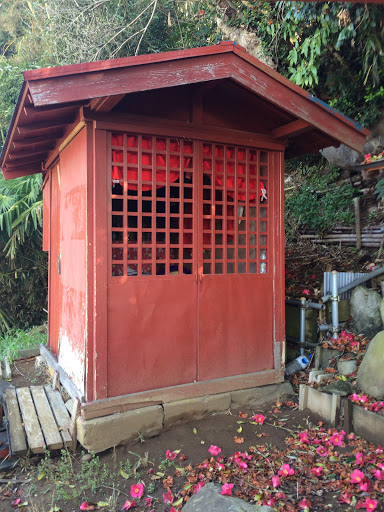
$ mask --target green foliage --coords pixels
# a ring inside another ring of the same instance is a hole
[[[89,496],[98,493],[105,494],[104,487],[112,478],[105,464],[101,464],[98,457],[93,454],[90,461],[81,461],[79,466],[74,467],[75,462],[68,450],[62,448],[60,460],[52,460],[49,450],[45,452],[45,457],[39,462],[37,478],[40,480],[44,478],[52,485],[54,485],[54,492],[58,500],[75,502],[81,500],[86,500]]]
[[[4,359],[6,357],[11,361],[18,357],[18,353],[21,349],[39,346],[47,343],[47,330],[45,326],[35,327],[28,330],[15,329],[11,329],[4,333],[0,338],[0,359]]]
[[[312,229],[321,234],[338,224],[350,225],[353,221],[352,200],[357,194],[355,189],[348,182],[338,183],[340,178],[339,170],[335,168],[327,169],[323,163],[303,162],[297,161],[290,163],[291,167],[297,165],[296,169],[291,175],[292,188],[288,186],[286,191],[285,204],[285,222],[286,236],[289,241],[295,240],[299,232],[305,229]]]
[[[19,248],[11,265],[10,261],[4,251],[6,242],[0,238],[0,335],[13,326],[25,329],[30,326],[39,325],[46,321],[47,297],[47,254],[41,250],[41,238],[34,234],[26,238],[23,245]]]
[[[256,33],[265,50],[275,61],[278,71],[343,112],[366,126],[370,126],[377,120],[384,105],[384,92],[382,88],[384,73],[384,7],[380,5],[370,5],[329,2],[290,2],[282,1],[274,3],[260,2],[255,3],[238,0],[226,4],[233,6],[225,14],[231,24],[245,28]]]

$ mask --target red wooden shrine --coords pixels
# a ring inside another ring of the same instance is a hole
[[[44,250],[49,251],[49,347],[78,390],[78,395],[86,401],[156,390],[178,389],[181,398],[283,381],[284,353],[284,275],[283,174],[284,155],[290,157],[342,142],[361,152],[368,132],[246,53],[232,42],[209,47],[24,72],[24,81],[0,161],[6,179],[43,171],[44,227]]]

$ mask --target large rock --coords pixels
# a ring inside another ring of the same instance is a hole
[[[374,337],[377,333],[383,329],[383,322],[381,317],[380,308],[382,299],[377,291],[368,289],[359,285],[352,293],[351,302],[352,330],[357,334],[362,333],[370,338]]]
[[[352,169],[359,163],[361,163],[362,159],[361,154],[353,150],[342,144],[337,148],[332,146],[325,148],[320,151],[323,156],[332,164],[342,168],[343,169]]]
[[[382,321],[384,325],[384,298],[381,303],[380,309]]]
[[[384,374],[383,370],[384,366],[384,331],[381,331],[372,339],[358,371],[357,378],[358,384],[364,393],[381,400],[384,399]]]
[[[231,496],[225,496],[221,495],[221,486],[213,483],[207,483],[197,494],[193,495],[184,507],[182,508],[182,512],[200,512],[204,511],[211,512],[272,512],[275,510],[268,506],[262,506],[252,505],[239,498]]]

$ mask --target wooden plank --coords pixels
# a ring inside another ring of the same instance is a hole
[[[81,405],[81,415],[83,419],[88,419],[105,416],[119,412],[165,403],[202,396],[215,394],[267,385],[282,382],[284,381],[284,370],[269,370],[250,374],[223,378],[202,382],[198,382],[131,394],[122,396],[98,400]]]
[[[30,388],[33,399],[47,447],[50,450],[61,449],[63,446],[63,442],[60,434],[47,397],[44,390],[43,386],[32,386]]]
[[[27,446],[25,436],[25,432],[23,427],[16,395],[16,390],[11,388],[6,390],[6,401],[7,413],[9,425],[9,431],[11,446],[11,452],[17,455],[24,456],[27,452]]]
[[[27,437],[29,447],[32,453],[44,453],[46,447],[38,419],[36,414],[35,407],[30,392],[29,388],[18,388],[16,391],[18,400]]]
[[[307,122],[300,119],[281,126],[271,131],[270,134],[273,138],[291,137],[312,128],[308,122]]]
[[[62,398],[59,392],[52,389],[50,385],[45,385],[44,389],[49,402],[58,427],[65,446],[71,446],[72,440],[69,432],[71,421],[70,416]]]
[[[76,397],[80,399],[80,402],[83,398],[83,396],[72,381],[71,381],[66,373],[57,362],[56,357],[48,347],[41,345],[40,348],[40,352],[43,357],[46,361],[48,366],[55,372],[56,371],[59,373],[61,386],[62,385],[71,397],[72,398]]]
[[[115,112],[111,112],[107,114],[102,112],[96,112],[84,107],[82,111],[85,120],[89,120],[96,121],[96,128],[99,129],[129,131],[135,131],[139,133],[149,133],[155,135],[195,139],[215,142],[219,141],[222,143],[246,145],[266,149],[284,151],[285,147],[281,141],[277,141],[268,135],[261,134],[240,130],[236,130],[215,126],[211,126],[175,120],[168,120],[160,118],[134,114],[130,114]]]
[[[72,415],[71,419],[70,432],[72,439],[72,447],[71,445],[72,452],[76,452],[77,440],[77,419],[79,415],[80,411],[80,402],[78,399],[74,399],[73,406]]]

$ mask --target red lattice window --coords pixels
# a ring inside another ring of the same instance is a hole
[[[203,143],[203,212],[201,225],[203,232],[203,274],[244,274],[267,273],[269,252],[268,247],[268,214],[269,208],[267,196],[268,187],[268,152],[228,145]]]
[[[111,242],[112,276],[146,276],[180,274],[191,274],[193,270],[194,189],[193,189],[194,142],[170,138],[118,133],[113,133],[111,137],[112,151]]]

